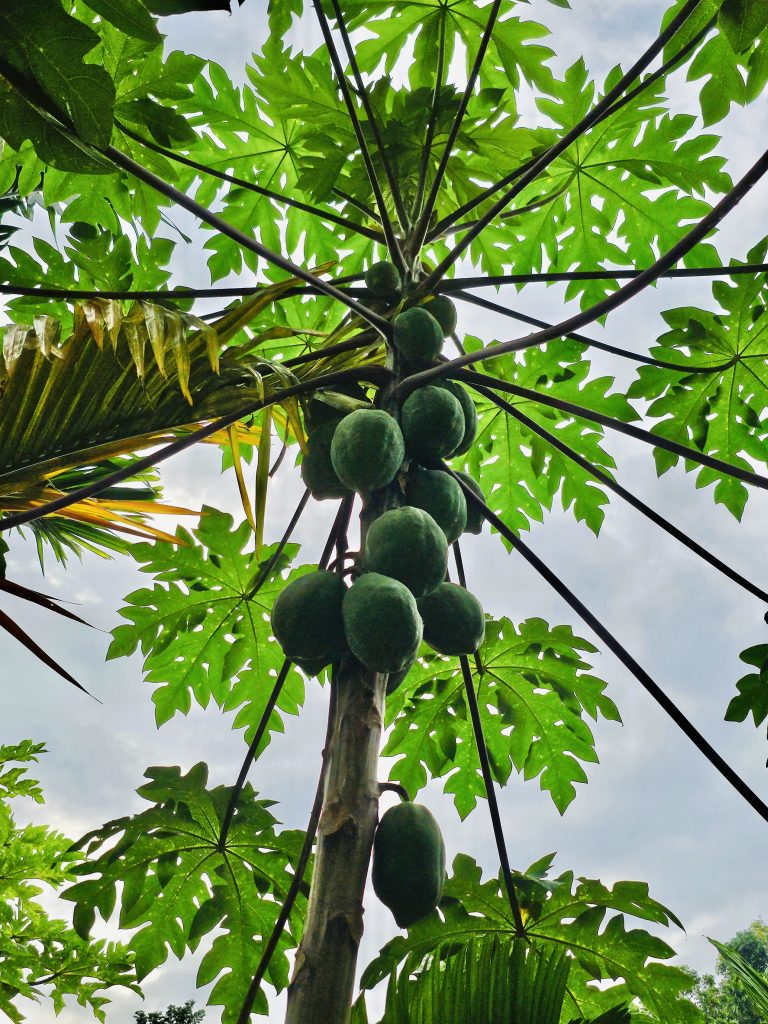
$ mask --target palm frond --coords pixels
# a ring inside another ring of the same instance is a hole
[[[710,942],[718,951],[722,959],[733,972],[738,979],[746,995],[762,1021],[768,1023],[768,979],[756,970],[737,952],[728,946],[710,938]]]
[[[388,985],[385,1014],[380,1024],[456,1024],[559,1024],[571,960],[563,950],[552,946],[538,946],[510,935],[487,934],[469,938],[466,942],[443,945],[425,958],[408,958],[399,974],[393,972]]]

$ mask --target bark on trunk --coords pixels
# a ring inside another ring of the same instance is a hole
[[[323,810],[319,827],[312,884],[303,938],[297,954],[293,977],[288,992],[286,1024],[346,1024],[350,1014],[358,949],[363,930],[363,898],[378,810],[377,764],[382,726],[386,676],[367,671],[352,658],[342,660],[335,683],[337,687],[335,714],[328,756]]]

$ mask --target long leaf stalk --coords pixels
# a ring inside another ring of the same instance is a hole
[[[662,516],[612,478],[609,474],[595,466],[550,431],[543,427],[520,410],[488,389],[479,385],[471,385],[475,390],[494,405],[515,419],[528,430],[536,434],[589,475],[603,484],[651,521],[747,592],[768,604],[768,592],[753,583]]]
[[[716,19],[712,19],[700,32],[657,70],[644,79],[636,86],[602,112],[591,127],[595,127],[634,99],[666,74],[675,69],[704,38],[714,26]],[[489,186],[472,199],[463,204],[437,224],[434,231],[449,233],[452,225],[514,182],[531,168],[539,157],[532,157],[497,182]]]
[[[564,185],[553,191],[544,195],[522,207],[498,215],[500,221],[514,220],[531,212],[535,211],[552,202],[567,191],[573,179],[574,173]],[[450,229],[434,230],[428,233],[426,241],[431,242],[438,238],[472,228],[477,224],[477,220],[463,222],[453,225]]]
[[[446,12],[443,8],[439,31],[437,59],[435,74],[435,82],[424,144],[424,149],[419,171],[419,178],[413,205],[413,219],[417,221],[423,209],[424,195],[434,139],[440,108],[440,96],[443,84],[445,53]]]
[[[354,311],[388,338],[392,328],[384,318],[363,306],[350,296],[279,254],[272,251],[248,235],[233,227],[221,218],[114,147],[110,146],[103,151],[114,163],[194,215],[243,247],[315,288],[321,293],[335,299]]]
[[[697,7],[702,0],[689,0],[669,25],[614,87],[568,132],[555,144],[537,159],[527,171],[521,175],[508,191],[501,196],[456,245],[427,278],[423,286],[424,292],[429,293],[484,229],[500,213],[562,153],[574,142],[594,126],[600,117],[637,79]]]
[[[437,169],[433,178],[429,193],[413,233],[412,245],[414,256],[418,255],[428,231],[431,218],[444,175],[463,121],[468,106],[474,91],[487,50],[490,43],[501,5],[501,0],[493,0],[480,44],[469,74],[466,87],[461,100]]]
[[[518,937],[525,935],[525,928],[510,865],[488,752],[484,735],[481,716],[469,661],[466,655],[459,657],[467,702],[481,769],[497,851],[515,927],[515,932]],[[453,549],[459,583],[463,588],[467,589],[466,577],[459,542],[454,542]],[[479,676],[483,672],[479,657],[475,654],[475,663]]]
[[[219,835],[218,846],[222,851],[225,847],[227,837],[236,806],[251,767],[258,751],[292,664],[291,660],[286,658],[275,680],[271,692],[244,759],[222,820]],[[269,577],[291,536],[306,506],[310,491],[306,489],[273,555],[247,594],[245,599],[250,601]],[[341,517],[338,513],[329,535],[328,542],[332,544],[338,532]],[[325,569],[331,554],[327,546],[320,559],[318,569]]]
[[[330,693],[328,724],[322,756],[322,763],[312,807],[305,832],[305,837],[294,872],[293,878],[242,1004],[237,1020],[237,1024],[249,1024],[251,1017],[251,1009],[260,989],[262,982],[289,918],[297,897],[304,883],[304,877],[311,855],[321,816],[327,768],[327,759],[331,736],[331,725],[335,717],[336,689],[332,678]]]
[[[376,171],[359,118],[354,98],[349,87],[321,0],[313,0],[313,4],[339,87],[345,103],[377,205],[387,246],[391,257],[401,274],[405,274],[406,266],[386,205]]]
[[[342,40],[359,96],[369,124],[392,196],[394,205],[402,231],[407,232],[410,226],[408,212],[403,201],[396,172],[391,165],[378,123],[373,110],[368,92],[362,77],[338,0],[331,0],[337,27]]]
[[[461,486],[467,500],[482,513],[483,517],[502,535],[569,605],[629,671],[727,782],[743,797],[764,820],[768,823],[768,806],[741,778],[726,762],[696,728],[672,700],[603,624],[559,577],[456,474],[446,466],[446,471],[450,472]]]
[[[382,233],[343,217],[333,210],[325,210],[276,191],[262,187],[255,183],[220,170],[168,149],[138,134],[117,121],[117,125],[123,133],[141,145],[173,161],[189,167],[208,177],[213,177],[310,215],[361,235],[375,241],[381,241]]]
[[[0,518],[0,533],[58,511],[86,498],[93,497],[112,486],[142,472],[191,447],[220,430],[263,409],[322,387],[329,387],[340,384],[364,381],[379,385],[389,378],[389,371],[380,366],[369,366],[339,371],[301,382],[249,403],[231,413],[211,422],[114,472],[85,486],[35,508]]]
[[[694,366],[662,360],[623,349],[576,332],[571,332],[565,336],[589,347],[636,362],[686,373],[706,373],[725,372],[739,362],[739,356],[735,355],[725,363],[708,366]],[[486,299],[463,292],[451,292],[454,297],[471,304],[541,329],[553,327],[551,323],[539,319]],[[532,341],[530,347],[536,347],[537,343]]]
[[[495,287],[525,283],[543,283],[606,280],[633,280],[651,268],[638,269],[602,269],[593,271],[537,272],[525,274],[491,275],[483,277],[453,278],[444,280],[436,290],[441,293],[452,294],[457,291],[468,288]],[[725,277],[764,273],[768,272],[768,264],[739,264],[731,266],[679,268],[668,269],[656,276],[660,278],[700,278]]]
[[[768,491],[768,478],[758,475],[657,434],[587,408],[555,397],[547,393],[515,385],[486,374],[457,371],[449,376],[475,386],[475,384],[511,394],[528,400],[604,426],[655,447],[661,448],[682,458],[692,461],[750,485]]]
[[[416,388],[434,379],[452,374],[453,370],[530,346],[532,340],[539,344],[568,334],[600,319],[638,294],[676,263],[729,214],[768,171],[768,149],[743,176],[730,192],[723,197],[702,220],[683,236],[676,244],[649,267],[610,295],[575,315],[532,336],[492,345],[460,356],[406,378],[399,386],[399,397],[402,398]]]

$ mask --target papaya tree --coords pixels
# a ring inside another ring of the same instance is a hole
[[[666,98],[671,74],[697,85],[704,126],[723,120],[733,105],[765,101],[768,14],[761,0],[675,0],[633,65],[595,81],[584,58],[559,75],[534,6],[512,0],[269,0],[267,37],[239,87],[213,61],[164,48],[157,17],[229,6],[180,0],[33,0],[19,13],[0,10],[0,186],[10,227],[1,235],[0,288],[7,297],[0,382],[0,529],[5,539],[32,534],[41,552],[126,550],[155,583],[128,595],[109,657],[142,651],[160,725],[193,702],[218,705],[249,744],[233,785],[209,787],[207,765],[151,767],[139,794],[150,806],[97,827],[79,842],[67,899],[81,940],[117,909],[138,981],[204,943],[198,976],[228,1024],[269,1012],[265,986],[286,991],[288,1024],[367,1022],[366,990],[387,982],[385,1021],[623,1023],[637,1016],[667,1024],[700,1019],[667,943],[626,918],[661,926],[679,922],[641,883],[553,877],[550,857],[513,869],[495,791],[516,771],[538,782],[564,812],[596,756],[589,721],[620,714],[586,659],[596,649],[565,626],[488,617],[467,582],[461,548],[486,527],[544,578],[752,809],[768,821],[768,809],[625,646],[521,535],[556,502],[598,534],[614,494],[761,603],[768,594],[618,481],[607,438],[614,432],[645,443],[660,475],[679,463],[738,520],[751,488],[768,489],[767,240],[755,237],[725,266],[712,235],[768,170],[768,152],[733,181],[716,139]],[[305,830],[284,830],[247,778],[268,743],[302,704],[305,684],[326,687],[329,719],[313,808]],[[164,533],[151,517],[189,512],[161,502],[159,465],[201,441],[221,445],[243,499],[241,525],[207,501],[197,526]],[[711,277],[710,306],[669,309],[664,332],[646,354],[583,333],[663,278]],[[490,879],[464,854],[447,866],[441,833],[418,791],[442,777],[463,818],[485,800],[501,869]],[[373,888],[402,930],[364,970],[355,996],[365,886],[372,860]],[[210,286],[170,285],[174,246],[159,225],[186,241],[178,217],[205,230]],[[269,544],[264,527],[270,480],[284,460],[296,461],[305,490],[281,537]],[[552,324],[514,309],[511,288],[562,280],[579,311]],[[764,645],[743,652],[750,667],[726,715],[766,719]],[[317,561],[301,563],[293,532],[315,502],[336,502],[334,523]],[[486,309],[510,321],[510,339],[458,333],[458,307]],[[638,365],[625,393],[592,369],[590,350]],[[4,630],[78,686],[53,655],[1,611]],[[3,577],[0,590],[72,616],[53,600]],[[32,215],[31,239],[16,246],[19,211]],[[379,796],[389,788],[402,800],[379,818]],[[56,245],[45,238],[34,208],[44,205]],[[389,779],[380,778],[381,743],[394,760]],[[297,18],[319,45],[296,45]],[[539,121],[520,114],[532,91]]]

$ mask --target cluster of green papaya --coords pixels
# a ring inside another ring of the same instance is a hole
[[[478,415],[467,391],[454,381],[437,381],[412,391],[394,413],[373,407],[364,390],[357,385],[313,398],[307,409],[308,443],[301,467],[302,478],[315,499],[339,499],[357,492],[365,503],[386,487],[394,501],[368,527],[350,587],[338,573],[322,570],[303,575],[286,586],[272,607],[272,629],[286,656],[312,675],[348,653],[370,670],[388,675],[387,694],[399,685],[415,659],[422,640],[441,654],[470,655],[480,647],[486,625],[482,606],[468,590],[446,581],[449,546],[464,532],[480,533],[483,519],[454,476],[443,469],[443,460],[467,453],[475,439]],[[438,905],[444,879],[444,847],[435,821],[426,809],[407,803],[388,811],[379,824],[374,849],[374,888],[401,926],[406,926]],[[405,374],[436,363],[445,337],[456,329],[456,311],[449,299],[438,296],[424,305],[407,307],[393,318],[393,342]],[[402,283],[394,265],[378,262],[366,273],[366,286],[373,297],[389,305],[397,304]],[[479,485],[468,474],[456,474],[483,499]]]

